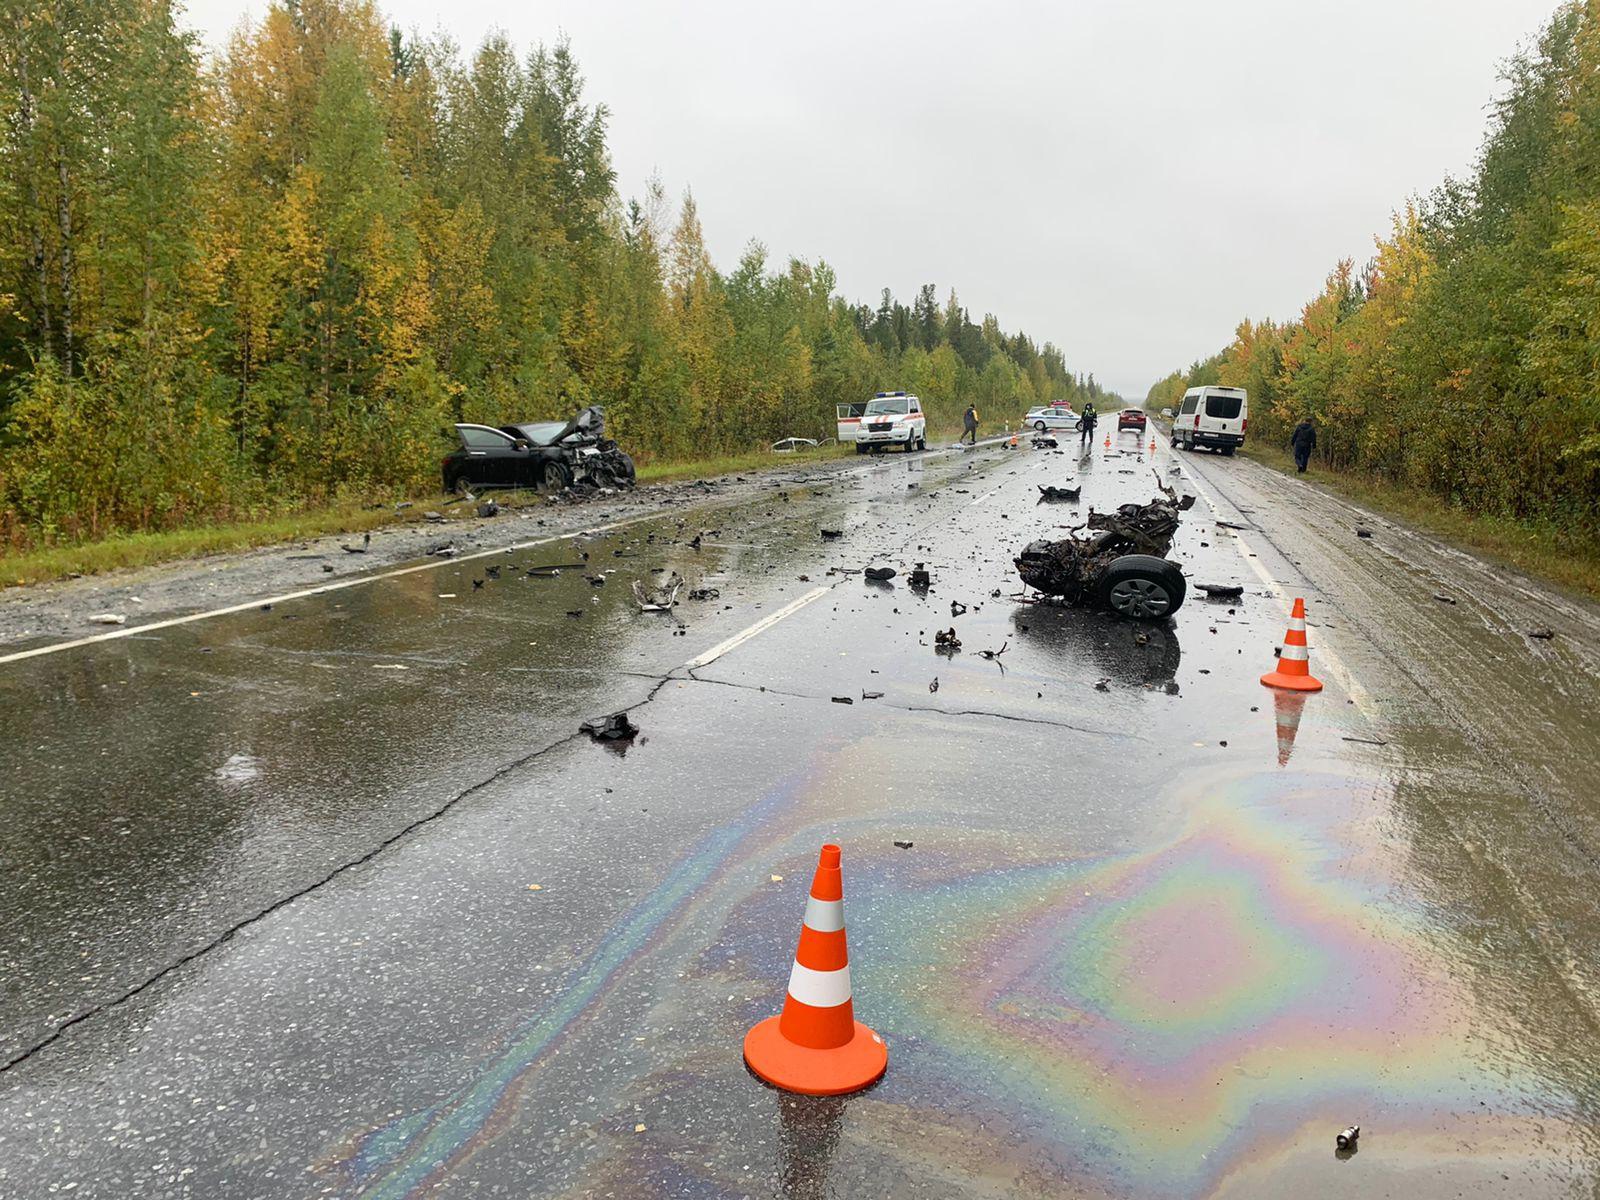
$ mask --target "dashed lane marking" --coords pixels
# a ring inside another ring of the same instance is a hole
[[[691,670],[707,665],[790,616],[829,592],[829,588],[819,586],[736,634],[713,646],[686,663],[685,667]]]

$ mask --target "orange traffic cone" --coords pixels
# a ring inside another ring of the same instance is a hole
[[[1109,450],[1111,446],[1111,437],[1108,429],[1104,442],[1104,448]]]
[[[1261,677],[1261,683],[1268,686],[1306,692],[1322,691],[1323,684],[1309,673],[1305,617],[1305,605],[1302,598],[1296,598],[1276,669]]]
[[[1277,762],[1280,767],[1287,765],[1293,752],[1303,710],[1308,700],[1307,693],[1281,689],[1277,689],[1274,695],[1274,713],[1277,747]]]
[[[758,1077],[783,1090],[812,1095],[836,1095],[858,1091],[878,1079],[887,1068],[887,1046],[877,1034],[854,1019],[842,900],[841,848],[836,844],[823,845],[808,901],[782,1015],[762,1020],[747,1033],[744,1043],[744,1061]]]
[[[1156,452],[1157,448],[1156,438],[1152,437],[1149,444],[1149,451],[1152,455]]]

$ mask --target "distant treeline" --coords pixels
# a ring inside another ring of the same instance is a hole
[[[1094,380],[1069,370],[1059,349],[970,318],[952,291],[942,302],[929,284],[906,306],[885,291],[876,307],[845,302],[827,265],[794,260],[775,270],[755,243],[727,274],[710,263],[692,198],[669,207],[659,186],[623,204],[606,147],[607,109],[584,101],[580,72],[565,43],[522,54],[497,35],[467,58],[446,41],[405,39],[363,0],[278,0],[212,64],[164,0],[0,0],[0,505],[0,549],[230,517],[430,484],[451,422],[561,418],[582,404],[604,403],[616,434],[644,456],[696,456],[833,430],[834,405],[898,387],[919,391],[937,422],[955,422],[969,401],[997,416],[1043,400],[1099,396]]]
[[[1284,444],[1300,416],[1309,415],[1318,426],[1317,457],[1332,469],[1359,469],[1438,496],[1468,510],[1570,527],[1582,535],[1600,538],[1600,0],[1586,0],[1561,7],[1533,48],[1511,59],[1479,161],[1470,179],[1448,181],[1427,198],[1407,205],[1363,271],[1341,261],[1295,322],[1242,322],[1228,348],[1156,384],[1147,400],[1152,407],[1173,406],[1186,387],[1209,383],[1246,387],[1251,395],[1250,437]]]

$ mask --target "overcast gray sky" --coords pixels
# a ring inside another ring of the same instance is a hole
[[[884,285],[908,301],[922,282],[953,287],[978,320],[985,311],[1065,350],[1070,365],[1138,398],[1157,377],[1223,346],[1240,317],[1292,317],[1340,256],[1365,261],[1396,206],[1470,166],[1480,142],[1499,62],[1539,30],[1557,0],[1205,0],[1065,0],[1035,4],[875,0],[782,3],[555,0],[529,5],[477,0],[386,0],[382,8],[404,29],[446,29],[469,51],[495,26],[524,46],[569,34],[592,95],[612,109],[610,142],[623,195],[637,194],[653,170],[675,195],[692,186],[716,262],[729,267],[750,238],[760,238],[779,262],[791,255],[830,261],[847,296],[872,302]],[[190,20],[218,47],[242,16],[264,12],[263,0],[189,0]]]

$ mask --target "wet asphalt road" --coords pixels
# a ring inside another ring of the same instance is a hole
[[[736,504],[674,511],[603,534],[482,559],[0,666],[0,859],[0,1196],[1283,1196],[1592,1196],[1600,1180],[1600,826],[1592,769],[1600,749],[1600,614],[1244,461],[1138,450],[1127,435],[1084,458],[994,447],[876,460]],[[1151,498],[1152,470],[1201,495],[1173,549],[1192,579],[1244,583],[1241,602],[1191,601],[1156,628],[1017,603],[1011,554],[1074,510],[1034,504],[1038,483],[1081,480],[1084,508]],[[857,1012],[890,1042],[889,1074],[869,1093],[834,1101],[781,1097],[746,1074],[738,1050],[746,1028],[779,1007],[818,844],[841,842]],[[1308,598],[1318,696],[1290,701],[1260,687],[1293,594]],[[663,617],[636,613],[627,583],[661,565],[721,594]],[[644,733],[624,754],[575,734],[580,720],[627,706]],[[919,561],[936,579],[927,597],[843,571]],[[1361,1123],[1360,1152],[1336,1158],[1334,1133]],[[954,624],[964,650],[937,656],[932,633]]]

